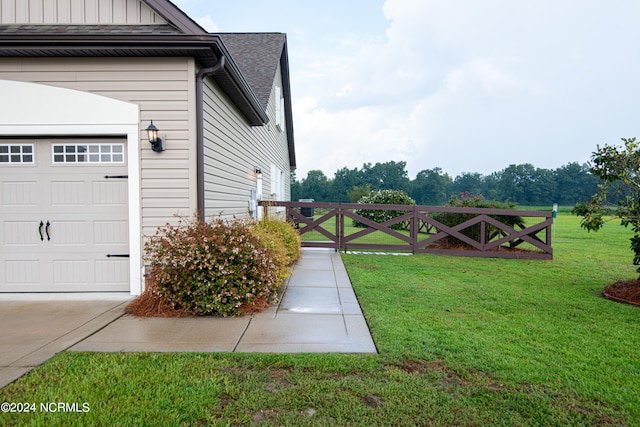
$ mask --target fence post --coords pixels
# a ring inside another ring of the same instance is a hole
[[[338,205],[336,217],[336,231],[337,245],[337,249],[339,252],[342,248],[342,240],[344,233],[344,216],[341,204],[339,201]]]
[[[418,231],[419,227],[418,210],[416,205],[412,209],[412,217],[410,221],[410,226],[411,248],[412,254],[415,254],[417,249],[418,243]]]

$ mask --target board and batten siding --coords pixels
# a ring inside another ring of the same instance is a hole
[[[214,82],[207,78],[204,83],[204,129],[205,183],[205,217],[220,216],[225,218],[248,216],[251,190],[256,189],[257,183],[255,168],[261,169],[263,175],[262,200],[274,200],[271,194],[271,165],[276,165],[283,173],[285,193],[281,199],[289,199],[289,174],[290,168],[289,163],[286,130],[279,130],[275,123],[275,85],[273,86],[267,112],[270,119],[268,124],[261,126],[251,126]],[[276,82],[281,85],[280,73],[278,69]]]
[[[0,24],[127,24],[166,24],[166,21],[148,6],[139,0],[0,0]]]
[[[141,170],[140,176],[142,233],[147,236],[153,235],[157,227],[176,220],[175,215],[191,216],[197,209],[195,160],[195,113],[190,106],[195,104],[195,64],[192,58],[13,58],[1,58],[0,63],[0,79],[38,83],[89,92],[140,105],[140,133],[139,150]],[[160,134],[166,141],[166,151],[159,153],[152,152],[145,130],[151,119],[160,130]]]

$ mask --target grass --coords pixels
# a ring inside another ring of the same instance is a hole
[[[436,256],[388,257],[373,255],[347,255],[343,257],[380,354],[376,355],[304,354],[114,354],[62,353],[1,391],[3,402],[88,402],[91,409],[86,413],[1,414],[0,425],[360,425],[367,426],[408,425],[484,425],[525,426],[640,425],[640,309],[602,299],[600,292],[608,282],[636,277],[629,243],[630,231],[612,222],[597,234],[580,231],[577,218],[561,213],[554,231],[554,261],[527,261]]]

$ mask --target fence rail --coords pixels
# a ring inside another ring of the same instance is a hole
[[[264,215],[268,216],[285,208],[286,218],[296,224],[303,241],[303,247],[321,247],[343,250],[400,251],[415,253],[431,253],[461,256],[531,259],[552,259],[551,228],[553,221],[551,212],[544,212],[520,210],[426,206],[299,202],[269,202],[260,202],[264,210]],[[366,213],[371,211],[384,212],[389,219],[379,222],[368,219]],[[451,218],[457,218],[459,222],[452,223]]]

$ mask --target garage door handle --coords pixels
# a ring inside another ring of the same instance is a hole
[[[51,225],[49,221],[47,221],[45,229],[45,231],[47,235],[47,240],[50,241],[51,239],[49,233],[49,229],[50,225]]]
[[[44,222],[42,220],[39,225],[39,234],[42,242],[44,239],[42,232],[42,227],[44,226]]]

